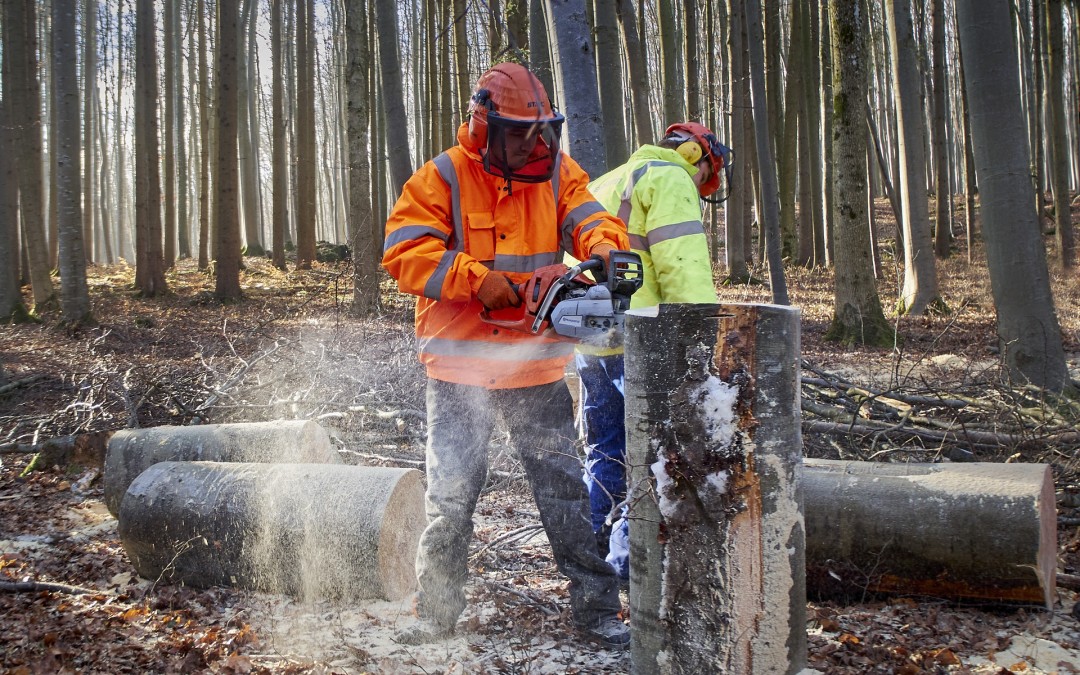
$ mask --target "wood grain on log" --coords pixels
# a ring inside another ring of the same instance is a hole
[[[118,535],[140,576],[199,587],[226,585],[315,597],[400,599],[415,588],[415,551],[426,523],[421,472],[411,469],[321,464],[273,464],[198,462],[158,462],[133,480],[121,504]]]

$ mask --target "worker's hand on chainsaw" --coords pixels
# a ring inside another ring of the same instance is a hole
[[[520,306],[521,300],[518,294],[507,277],[500,273],[490,272],[486,277],[477,291],[477,297],[487,310],[498,310],[513,306]]]
[[[606,283],[608,275],[608,270],[610,266],[610,252],[616,248],[608,243],[602,243],[592,247],[591,252],[590,259],[599,260],[602,264],[601,268],[592,270],[592,274],[597,283]]]

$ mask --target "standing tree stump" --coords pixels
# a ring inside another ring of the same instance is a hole
[[[804,533],[798,490],[802,446],[799,397],[799,312],[792,308],[770,305],[673,305],[628,313],[626,341],[626,419],[629,468],[632,659],[634,673],[738,673],[742,675],[796,673],[806,665]]]
[[[297,595],[305,598],[324,597],[353,599],[380,598],[396,601],[415,589],[415,553],[426,522],[422,474],[414,469],[318,464],[271,464],[196,462],[159,462],[142,473],[130,485],[120,508],[118,536],[140,576],[200,587],[223,585]]]
[[[311,420],[279,420],[269,422],[239,423],[187,426],[161,426],[143,429],[126,429],[115,432],[109,440],[106,451],[103,474],[105,503],[110,512],[117,517],[126,491],[135,478],[152,465],[164,461],[281,462],[318,463],[341,463],[341,458],[332,446],[329,436],[319,424]]]
[[[894,464],[816,459],[806,459],[802,476],[807,545],[806,562],[808,588],[818,597],[861,599],[866,592],[899,593],[991,602],[1037,604],[1051,609],[1056,598],[1057,518],[1053,478],[1049,464],[984,463]]]

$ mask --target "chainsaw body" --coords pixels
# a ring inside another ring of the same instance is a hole
[[[505,328],[577,342],[613,343],[621,336],[624,313],[629,307],[631,295],[642,285],[643,269],[639,255],[628,251],[611,251],[609,266],[601,258],[591,258],[571,268],[559,263],[537,269],[531,278],[518,288],[524,304],[524,312],[520,319],[506,320],[492,318],[485,310],[480,315],[485,322]],[[591,270],[599,280],[594,282],[583,274]]]

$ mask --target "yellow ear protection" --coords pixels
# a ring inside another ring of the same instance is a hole
[[[684,158],[690,165],[695,165],[701,160],[703,153],[701,146],[696,140],[689,140],[682,143],[676,148],[676,152]]]

